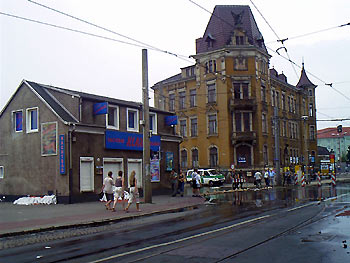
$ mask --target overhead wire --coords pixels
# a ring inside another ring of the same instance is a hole
[[[40,3],[30,0],[28,0],[29,2],[58,13],[62,15],[66,16],[84,23],[97,28],[119,36],[135,42],[147,48],[160,52],[175,56],[184,59],[188,62],[194,62],[188,60],[189,56],[180,55],[170,51],[164,50],[136,39],[117,32],[113,30],[107,28],[88,21],[72,15],[59,10]]]

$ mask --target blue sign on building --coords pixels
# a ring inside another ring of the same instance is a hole
[[[108,112],[108,102],[104,102],[102,103],[95,103],[93,106],[93,113],[94,115],[98,115],[107,114]]]
[[[66,172],[65,155],[65,135],[59,135],[59,164],[60,174],[65,174]]]
[[[177,125],[177,122],[178,118],[175,114],[174,116],[165,116],[165,125],[169,126],[173,125]]]
[[[108,149],[114,149],[129,150],[142,151],[143,149],[143,135],[141,134],[135,133],[121,132],[117,131],[107,130],[105,133],[105,147]],[[150,149],[153,151],[159,151],[160,147],[160,136],[152,136],[150,139]]]

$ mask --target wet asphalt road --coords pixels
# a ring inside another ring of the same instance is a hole
[[[326,185],[321,188],[311,187],[299,189],[291,188],[243,192],[215,195],[208,197],[208,205],[196,211],[185,211],[181,213],[159,216],[127,222],[103,230],[99,233],[32,245],[8,249],[0,251],[0,263],[5,262],[255,262],[350,262],[350,214],[348,206],[350,202],[350,184],[340,184],[335,188]]]

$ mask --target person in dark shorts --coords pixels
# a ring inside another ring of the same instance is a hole
[[[114,197],[113,188],[114,183],[111,170],[110,172],[109,170],[108,175],[104,180],[103,187],[102,185],[102,190],[105,194],[107,201],[105,205],[105,206],[107,210],[111,210],[110,204],[114,201]]]

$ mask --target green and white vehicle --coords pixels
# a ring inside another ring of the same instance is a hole
[[[198,174],[200,175],[201,179],[201,183],[204,185],[214,186],[215,185],[221,185],[224,183],[225,179],[225,177],[221,174],[217,173],[215,169],[198,169]],[[187,171],[186,178],[187,183],[190,183],[192,187],[192,174],[194,170],[192,169]]]

